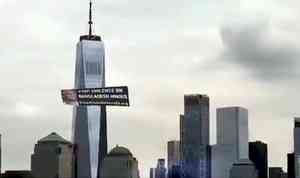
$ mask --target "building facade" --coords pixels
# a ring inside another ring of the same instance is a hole
[[[158,159],[157,163],[157,167],[155,169],[155,178],[166,178],[167,172],[167,170],[165,166],[165,159],[161,159],[163,158],[159,159]]]
[[[242,159],[232,165],[232,168],[230,170],[230,178],[257,178],[257,172],[254,165],[250,160],[246,159]]]
[[[258,172],[258,178],[268,178],[268,151],[267,144],[260,141],[257,141],[253,142],[249,142],[249,158],[254,164]]]
[[[222,108],[217,108],[217,144],[212,146],[212,161],[211,166],[212,170],[211,173],[213,178],[229,178],[229,175],[232,164],[237,162],[240,160],[248,160],[248,154],[249,150],[248,145],[248,113],[247,109],[240,107],[226,107]]]
[[[74,177],[79,178],[100,178],[100,173],[101,163],[107,153],[107,141],[106,110],[105,106],[74,106],[73,113],[73,127],[72,140],[75,146],[75,160]],[[105,59],[104,44],[99,36],[91,35],[81,36],[77,46],[75,76],[75,87],[76,89],[105,87]]]
[[[209,96],[204,95],[195,94],[197,95],[184,95],[184,114],[180,118],[181,151],[182,157],[182,164],[183,176],[186,178],[206,178],[210,177],[210,157],[209,134]]]
[[[150,168],[150,178],[155,178],[155,168]]]
[[[36,178],[72,178],[73,151],[73,148],[71,143],[55,133],[51,133],[51,134],[43,138],[38,141],[34,148],[34,152],[31,156],[31,165],[32,175]]]
[[[101,178],[139,178],[138,162],[137,160],[127,148],[119,146],[115,146],[110,152],[104,159],[103,162],[102,166],[103,165],[101,173]]]
[[[283,175],[284,177],[284,172],[282,168],[280,167],[270,167],[269,170],[269,178],[282,178]]]
[[[294,155],[295,163],[294,161],[295,165],[295,178],[300,178],[300,118],[298,117],[294,119]]]
[[[287,155],[287,168],[288,178],[295,178],[295,158],[294,153],[290,153],[288,154]]]
[[[168,168],[169,170],[172,166],[176,165],[180,165],[180,141],[175,140],[173,141],[169,141],[168,144],[167,148],[168,150]]]

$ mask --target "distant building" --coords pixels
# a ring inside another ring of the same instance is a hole
[[[138,162],[137,160],[127,148],[120,146],[116,145],[118,146],[114,147],[104,159],[102,164],[103,166],[101,170],[101,178],[139,178]]]
[[[3,174],[1,174],[1,178],[34,178],[31,173],[31,171],[27,170],[8,170],[10,171],[5,171],[5,173]]]
[[[250,160],[246,159],[240,159],[236,164],[235,162],[230,170],[230,178],[257,178],[257,172],[254,165]]]
[[[268,155],[267,144],[264,143],[260,141],[255,141],[257,142],[249,142],[249,158],[254,164],[258,172],[258,178],[268,178]]]
[[[300,178],[300,118],[298,117],[299,118],[295,118],[294,123],[294,150],[295,166],[295,178]]]
[[[269,170],[269,178],[282,178],[282,177],[284,173],[283,169],[280,167],[270,167]]]
[[[155,178],[155,168],[150,168],[150,178]]]
[[[167,172],[167,170],[165,166],[165,159],[158,159],[157,166],[155,169],[155,178],[166,178]]]
[[[180,141],[169,141],[168,144],[168,177],[171,178],[170,176],[173,174],[172,171],[173,167],[175,169],[177,168],[175,167],[180,165]],[[173,170],[176,172],[178,170]]]
[[[249,149],[248,142],[248,113],[247,109],[240,107],[226,107],[222,108],[217,108],[217,144],[212,146],[212,157],[211,170],[212,178],[229,178],[230,168],[231,170],[232,165],[240,160],[248,160]]]
[[[184,115],[180,115],[180,119],[181,153],[182,157],[181,157],[183,173],[184,178],[210,178],[210,157],[209,134],[209,96],[203,95],[195,94],[197,95],[184,95]]]
[[[172,166],[171,171],[168,172],[168,177],[171,178],[182,178],[183,177],[182,172],[181,166],[177,165],[173,165],[175,166]]]
[[[168,144],[168,169],[170,169],[173,167],[171,166],[180,165],[180,141],[169,141]]]
[[[36,178],[71,178],[72,174],[72,169],[73,149],[71,143],[55,133],[51,133],[51,134],[43,138],[38,141],[34,148],[34,152],[31,156],[31,165],[32,175]]]
[[[2,172],[2,136],[0,133],[0,175]]]
[[[288,178],[295,178],[295,158],[294,153],[289,153],[287,156],[287,170]]]

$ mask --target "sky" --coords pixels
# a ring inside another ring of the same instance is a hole
[[[249,141],[260,140],[268,143],[269,165],[286,167],[286,154],[293,151],[293,118],[300,115],[298,102],[300,98],[299,67],[300,43],[297,37],[300,35],[300,2],[295,0],[251,0],[228,0],[224,1],[214,0],[151,0],[94,0],[94,32],[102,36],[106,50],[107,86],[129,85],[131,108],[108,107],[108,142],[110,150],[116,144],[128,147],[139,161],[139,167],[143,178],[147,178],[149,168],[155,166],[157,158],[166,158],[167,140],[179,139],[179,114],[183,112],[183,94],[206,94],[210,96],[211,144],[216,143],[215,114],[216,108],[226,106],[241,106],[249,109]],[[73,88],[75,67],[75,48],[80,35],[88,33],[88,0],[42,0],[29,0],[25,1],[9,0],[0,0],[0,83],[0,131],[2,135],[3,169],[30,169],[30,156],[33,152],[34,145],[38,140],[54,131],[66,138],[71,140],[72,107],[63,104],[60,97],[60,89]]]

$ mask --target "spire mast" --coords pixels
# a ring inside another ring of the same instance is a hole
[[[90,0],[89,7],[90,5],[89,10],[89,23],[88,21],[89,27],[89,37],[93,36],[92,35],[92,23],[93,25],[92,16],[92,0]]]

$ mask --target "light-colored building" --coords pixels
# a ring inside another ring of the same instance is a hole
[[[34,152],[31,156],[31,165],[32,175],[36,178],[72,178],[73,151],[73,148],[71,143],[55,133],[51,133],[51,134],[43,138],[38,141],[34,148]]]
[[[103,159],[107,153],[107,139],[106,106],[74,106],[73,113],[73,126],[72,141],[76,148],[76,157],[75,155],[76,168],[73,177],[82,178],[99,178],[101,164]],[[75,71],[75,84],[74,88],[78,89],[93,88],[98,88],[105,87],[105,55],[104,44],[100,36],[92,34],[92,22],[90,18],[90,31],[88,35],[81,36],[80,40],[77,44]]]
[[[212,163],[211,170],[212,178],[229,178],[229,173],[233,163],[237,162],[239,160],[244,159],[248,159],[249,150],[248,141],[248,110],[240,107],[226,107],[222,108],[217,108],[217,144],[212,146]]]
[[[104,158],[101,171],[101,178],[139,178],[138,162],[137,160],[127,148],[121,146],[117,146],[113,148],[105,158]]]
[[[253,163],[248,159],[242,159],[237,162],[233,164],[232,168],[230,170],[230,178],[256,178],[258,177],[257,172]]]

